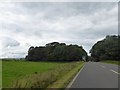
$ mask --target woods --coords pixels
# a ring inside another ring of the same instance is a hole
[[[28,51],[28,56],[26,56],[26,59],[29,61],[78,61],[84,59],[88,58],[87,57],[87,52],[81,47],[83,46],[74,45],[70,44],[72,45],[66,45],[65,43],[53,42],[51,43],[49,43],[44,46],[34,47],[30,47]]]
[[[119,51],[120,51],[119,44],[120,40],[119,36],[114,36],[116,35],[108,36],[110,35],[106,36],[106,38],[100,41],[99,41],[93,45],[92,49],[90,50],[91,56],[91,57],[93,60],[94,61],[110,60],[117,60],[117,62],[120,58]]]
[[[117,62],[120,58],[119,53],[120,48],[119,47],[119,43],[120,41],[119,36],[113,35],[107,35],[106,38],[100,41],[99,41],[93,45],[90,51],[91,55],[92,56],[88,56],[86,51],[84,50],[82,46],[75,45],[69,44],[71,45],[67,45],[64,43],[54,42],[46,44],[45,46],[33,47],[33,46],[29,48],[28,52],[28,56],[27,54],[26,59],[29,61],[78,61],[82,60],[87,61],[96,61],[113,60],[117,60]]]

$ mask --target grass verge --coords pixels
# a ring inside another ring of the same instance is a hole
[[[47,87],[49,88],[66,88],[69,83],[71,82],[74,77],[79,71],[83,66],[84,64],[84,62],[79,62],[77,66],[65,74],[60,78],[58,79],[60,80],[58,80],[52,84]]]
[[[106,63],[118,65],[120,66],[120,62],[118,61],[114,61],[106,60],[108,61],[103,61],[101,62]]]

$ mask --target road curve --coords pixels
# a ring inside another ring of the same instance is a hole
[[[68,88],[118,88],[118,77],[120,74],[118,72],[118,66],[116,65],[103,63],[97,62],[86,62],[85,66],[83,68],[76,78],[72,83],[70,87]]]

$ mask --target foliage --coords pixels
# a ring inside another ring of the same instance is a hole
[[[64,73],[64,75],[60,77],[57,81],[52,84],[51,84],[46,88],[58,88],[56,89],[61,88],[63,89],[65,88],[69,88],[68,85],[73,79],[75,76],[81,69],[84,65],[86,63],[82,62],[78,62],[76,63],[77,65],[76,66],[74,65],[72,66],[75,66],[75,67],[68,72],[69,73]],[[72,61],[72,63],[73,63],[73,62]],[[62,89],[60,89],[60,90],[61,90]]]
[[[46,44],[44,47],[39,46],[41,47],[36,47],[34,48],[33,46],[29,48],[28,52],[28,56],[26,56],[26,59],[29,61],[77,61],[82,60],[83,57],[87,57],[87,53],[86,52],[81,46],[75,45],[67,45],[64,43],[53,42],[51,43]]]
[[[119,45],[118,44],[120,40],[118,36],[112,35],[114,36],[106,36],[106,38],[100,41],[99,41],[93,45],[92,49],[90,50],[91,56],[92,57],[94,58],[94,61],[109,60],[119,60],[120,59],[119,52],[120,48],[119,50]]]
[[[118,65],[120,66],[120,62],[119,61],[111,60],[106,60],[101,62],[106,63]]]

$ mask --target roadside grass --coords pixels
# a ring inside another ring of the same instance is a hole
[[[10,82],[13,82],[18,79],[22,78],[28,75],[38,73],[42,73],[50,70],[51,69],[58,67],[59,65],[63,65],[67,63],[48,62],[36,62],[22,61],[2,61],[2,87],[10,87],[12,83]]]
[[[47,87],[49,88],[63,88],[67,85],[70,78],[70,77],[74,76],[72,75],[76,73],[74,71],[73,69],[77,67],[80,63],[78,62],[70,62],[59,66],[55,68],[50,70],[43,73],[34,74],[24,77],[26,78],[20,79],[19,79],[15,82],[14,82],[12,87],[15,88],[37,88],[46,89]],[[51,87],[49,87],[47,86],[51,85]],[[54,83],[53,84],[53,85],[50,84]],[[78,68],[77,71],[78,73]],[[71,71],[72,69],[72,73]]]
[[[79,69],[80,71],[83,66],[84,66],[84,62],[79,62],[77,66],[76,67],[72,69],[68,72],[67,73],[62,75],[62,77],[60,77],[57,81],[52,84],[47,87],[49,88],[62,88],[63,89],[67,87],[68,85],[79,71]]]
[[[77,72],[78,72],[78,68],[79,69],[83,66],[84,62],[64,62],[60,63],[54,62],[33,62],[17,61],[3,61],[3,78],[2,76],[3,82],[3,87],[6,88],[6,87],[13,88],[40,88],[44,89],[48,87],[48,88],[51,87],[57,88],[62,88],[66,86]],[[55,87],[54,86],[55,84]]]
[[[107,63],[118,65],[120,66],[120,62],[118,61],[107,60],[103,61],[100,62]]]

